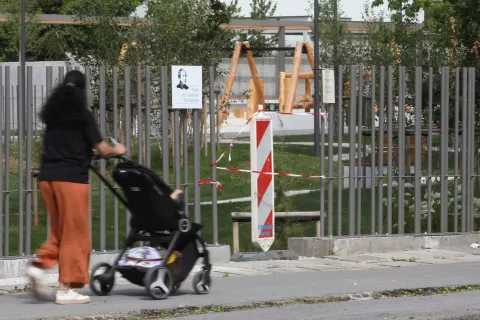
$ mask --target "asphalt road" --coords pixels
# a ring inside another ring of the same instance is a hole
[[[163,301],[155,301],[147,297],[143,288],[130,285],[119,285],[114,288],[110,296],[102,297],[93,296],[90,304],[84,305],[58,306],[52,303],[43,303],[32,300],[32,296],[25,294],[16,294],[0,296],[0,320],[49,318],[54,317],[84,317],[98,315],[120,314],[148,309],[162,310],[184,306],[195,306],[237,304],[247,304],[252,302],[354,293],[378,290],[407,289],[456,285],[468,285],[480,283],[478,262],[468,262],[401,268],[394,268],[373,270],[304,272],[258,276],[227,277],[214,279],[211,294],[199,296],[194,294],[191,288],[191,280],[184,283],[179,292]],[[340,304],[342,309],[352,305],[351,314],[364,305],[367,310],[369,304],[384,304],[386,308],[392,308],[392,300],[375,300]],[[288,308],[315,308],[319,312],[330,305],[321,305],[317,306],[293,306]],[[271,312],[276,310],[262,309],[254,312]],[[85,292],[91,293],[86,288]],[[480,307],[480,299],[477,300]]]
[[[428,320],[480,319],[480,291],[441,295],[425,297],[394,298],[363,301],[354,301],[339,303],[333,303],[313,305],[292,305],[280,308],[257,309],[246,311],[240,311],[175,318],[181,320],[238,320],[251,319],[274,320],[318,320],[329,319],[356,320],[393,319],[398,320],[417,319]]]

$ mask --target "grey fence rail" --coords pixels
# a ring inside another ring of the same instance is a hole
[[[320,181],[319,209],[321,222],[320,236],[463,232],[478,230],[480,203],[476,185],[479,181],[477,172],[479,147],[476,130],[475,68],[414,68],[358,65],[338,67],[336,104],[322,106],[322,111],[327,113],[327,126],[321,126],[321,155],[317,169],[326,178]],[[89,80],[88,100],[104,135],[118,137],[125,143],[134,159],[148,167],[154,167],[173,188],[183,188],[194,205],[184,208],[193,221],[200,222],[207,213],[212,215],[212,243],[218,243],[217,188],[212,184],[212,212],[201,213],[199,180],[208,178],[201,175],[200,156],[202,130],[200,118],[202,110],[174,110],[170,108],[170,81],[169,68],[130,67],[110,68],[101,67],[97,69],[83,68]],[[35,117],[43,101],[53,90],[56,78],[61,81],[67,69],[46,67],[46,81],[44,87],[32,83],[32,66],[27,69],[26,110],[20,110],[15,96],[18,84],[10,81],[10,67],[0,67],[0,131],[3,135],[0,156],[3,165],[0,178],[0,257],[31,255],[49,234],[49,222],[42,206],[32,171],[39,166],[42,129]],[[128,228],[129,214],[93,175],[89,215],[94,251],[117,250]],[[211,128],[216,124],[216,91],[214,81],[214,67],[204,68]],[[103,160],[96,163],[101,173],[108,176],[113,164]],[[216,160],[215,143],[210,143],[211,164]],[[209,179],[216,181],[215,167],[211,167]],[[216,141],[215,130],[210,130],[210,142]]]
[[[322,181],[320,197],[328,204],[327,211],[321,201],[322,223],[320,235],[338,236],[347,235],[465,232],[477,230],[480,210],[475,184],[478,180],[477,167],[478,141],[476,141],[475,72],[475,68],[432,68],[380,67],[359,65],[355,66],[339,67],[337,102],[335,106],[322,106],[328,115],[328,148],[324,144],[321,151],[323,159],[327,148],[328,173],[321,169],[326,178]],[[337,176],[333,172],[334,142],[337,138],[339,160],[344,155],[342,143],[348,141],[347,161],[338,160]],[[334,123],[344,123],[349,127],[346,135],[343,126]],[[322,143],[325,138],[322,130]],[[335,219],[337,224],[334,230]]]
[[[186,213],[196,222],[201,222],[200,197],[200,166],[200,114],[203,110],[175,110],[170,107],[170,68],[127,67],[121,69],[101,67],[97,69],[80,68],[87,76],[87,102],[98,121],[101,133],[106,137],[117,137],[125,144],[134,160],[148,167],[152,166],[152,158],[161,159],[155,162],[161,165],[156,170],[171,187],[185,190],[187,200],[193,191],[193,212],[189,212],[188,200],[185,206]],[[32,67],[27,68],[26,110],[21,110],[17,98],[13,99],[19,83],[11,83],[10,66],[0,67],[0,130],[2,134],[0,156],[3,162],[0,178],[0,230],[0,257],[32,255],[37,247],[49,236],[50,225],[40,197],[34,173],[40,164],[42,126],[36,118],[42,104],[56,86],[55,78],[62,82],[65,72],[72,68],[46,67],[46,90],[38,92],[37,86],[32,83]],[[129,227],[129,213],[114,196],[109,194],[106,186],[94,176],[90,175],[91,185],[89,219],[92,238],[92,249],[96,251],[118,250]],[[204,68],[204,79],[210,94],[211,124],[215,125],[214,67]],[[118,161],[101,160],[94,163],[102,175],[109,177],[108,168]],[[213,216],[213,244],[218,242],[217,217]],[[212,184],[212,213],[216,215],[216,188]],[[210,139],[215,142],[215,130],[211,130]],[[211,148],[211,155],[214,159],[216,150]],[[38,102],[37,96],[44,98]]]

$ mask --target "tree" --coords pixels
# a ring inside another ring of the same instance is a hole
[[[262,30],[240,30],[237,32],[238,40],[243,42],[248,41],[252,47],[265,48],[273,48],[278,47],[278,34],[269,35],[265,35]],[[275,15],[277,7],[277,3],[275,3],[271,0],[253,0],[250,4],[250,8],[251,10],[250,15],[253,20],[267,20]],[[267,57],[273,55],[273,51],[253,51],[253,57]]]
[[[93,2],[85,0],[33,0],[27,2],[27,16],[34,21],[27,23],[27,60],[41,61],[48,60],[67,60],[66,52],[71,52],[76,59],[83,62],[91,60],[92,55],[98,57],[103,57],[102,61],[111,60],[106,58],[113,56],[111,50],[106,53],[105,47],[109,45],[112,47],[118,45],[119,40],[129,28],[125,27],[121,28],[114,24],[113,18],[118,16],[122,17],[129,16],[143,2],[139,0],[100,0]],[[8,61],[18,61],[18,46],[20,39],[20,30],[18,22],[20,18],[20,0],[5,0],[0,3],[0,12],[8,13],[9,21],[0,25],[0,59]],[[79,20],[86,21],[86,17],[101,17],[101,23],[81,26],[49,25],[37,23],[34,18],[39,14],[67,14],[79,16]],[[121,48],[121,44],[116,50],[115,57],[119,53]]]

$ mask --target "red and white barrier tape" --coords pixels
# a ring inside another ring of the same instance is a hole
[[[275,112],[261,111],[259,112],[257,111],[252,115],[242,127],[229,145],[220,156],[211,166],[216,166],[219,162],[225,155],[229,150],[228,162],[230,163],[231,161],[231,150],[234,144],[244,130],[255,116],[260,113],[274,113],[284,115],[290,115],[311,116],[320,116],[325,119],[325,113],[297,113]]]
[[[217,189],[221,192],[223,191],[223,187],[221,183],[219,181],[209,180],[200,180],[197,182],[201,185],[210,185],[208,184],[216,185]]]
[[[217,165],[217,169],[222,170],[237,172],[250,173],[255,173],[267,175],[271,175],[285,177],[296,177],[312,179],[325,179],[325,176],[316,176],[301,174],[280,173],[263,172],[254,170],[241,169],[237,168],[229,167],[218,167]]]
[[[316,116],[320,116],[325,119],[325,113],[297,113],[275,112],[261,111],[259,112],[255,112],[246,122],[242,127],[229,145],[215,162],[210,165],[218,168],[216,169],[222,170],[238,172],[263,174],[279,176],[286,177],[296,177],[312,179],[325,179],[325,176],[316,176],[296,174],[282,173],[261,173],[263,172],[236,168],[218,167],[217,165],[226,154],[228,150],[229,154],[228,159],[229,164],[231,161],[231,150],[234,144],[244,130],[256,115],[260,113],[274,113],[284,115]],[[213,184],[217,185],[217,188],[220,192],[224,189],[220,182],[216,181],[208,180],[200,180],[199,184],[203,185],[208,184]]]

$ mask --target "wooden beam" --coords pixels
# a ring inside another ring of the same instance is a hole
[[[247,54],[246,54],[253,81],[255,86],[257,98],[258,103],[263,105],[263,106],[265,110],[265,102],[264,91],[257,71],[255,62],[254,61],[253,54],[251,50],[247,50]],[[247,49],[251,47],[249,42],[247,41],[243,43]],[[257,106],[254,108],[256,109],[259,107]]]
[[[314,74],[312,73],[299,73],[298,78],[302,80],[313,79],[314,79]],[[292,74],[290,73],[286,74],[285,73],[285,78],[291,78],[292,76]]]
[[[310,79],[306,79],[305,82],[305,96],[312,100],[313,102],[312,91],[312,80]]]
[[[292,112],[295,100],[296,92],[299,76],[301,64],[301,59],[303,46],[303,42],[297,41],[294,59],[294,63],[292,75],[291,79],[291,83],[288,94],[285,107],[285,112],[289,113]]]
[[[240,55],[242,47],[242,42],[237,41],[235,45],[235,48],[233,54],[230,68],[228,76],[224,90],[224,92],[221,104],[220,110],[222,110],[228,102],[229,100],[231,90],[233,86],[234,80],[237,70],[239,62]]]
[[[305,45],[307,53],[307,57],[311,68],[313,73],[313,69],[315,69],[314,56],[313,50],[310,43],[309,42],[305,42]]]

